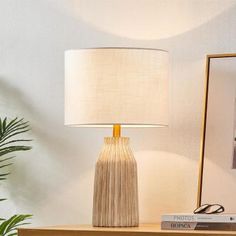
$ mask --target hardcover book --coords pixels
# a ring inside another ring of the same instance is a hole
[[[210,230],[227,231],[236,231],[236,223],[226,223],[200,222],[171,222],[165,221],[161,223],[161,229],[166,230]]]
[[[229,223],[236,223],[236,214],[219,214],[221,215],[211,214],[165,214],[167,215],[162,215],[161,221],[178,222],[205,222],[222,223],[220,222]]]

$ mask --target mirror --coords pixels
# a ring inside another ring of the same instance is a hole
[[[198,193],[198,206],[207,203],[211,204],[215,203],[223,205],[226,213],[236,213],[236,204],[235,200],[236,192],[236,54],[217,54],[215,55],[208,55],[206,63],[206,81],[205,102],[203,126],[202,143],[200,163],[200,167]]]

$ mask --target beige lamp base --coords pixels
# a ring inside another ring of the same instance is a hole
[[[93,214],[93,226],[112,227],[130,227],[139,225],[138,201],[137,176],[137,165],[130,147],[129,144],[129,138],[123,137],[109,137],[104,139],[104,145],[96,165],[94,187]]]

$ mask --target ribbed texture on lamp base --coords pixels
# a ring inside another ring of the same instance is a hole
[[[104,140],[104,145],[96,165],[94,188],[93,222],[93,226],[116,227],[138,226],[139,222],[138,203],[137,174],[137,165],[129,145],[129,138],[123,137],[109,137]]]

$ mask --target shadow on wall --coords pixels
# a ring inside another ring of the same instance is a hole
[[[76,172],[79,181],[81,174],[83,179],[83,177],[86,166],[85,159],[79,157],[74,148],[74,145],[66,141],[69,134],[65,135],[66,131],[62,124],[59,131],[54,125],[52,121],[46,121],[43,116],[36,110],[25,96],[16,88],[6,83],[7,79],[0,78],[0,110],[1,118],[6,116],[11,119],[17,116],[22,117],[30,122],[31,130],[29,135],[33,140],[31,144],[33,148],[31,151],[18,153],[15,156],[14,164],[11,168],[11,174],[6,184],[9,193],[12,201],[17,205],[19,204],[27,206],[28,212],[32,212],[31,207],[43,208],[47,206],[48,198],[48,191],[54,190],[56,195],[66,190],[63,182],[71,182],[73,172]],[[52,177],[60,172],[62,177],[59,182]],[[80,155],[83,156],[83,148],[81,146]],[[69,164],[70,168],[68,170],[68,162],[73,162],[74,165]],[[50,126],[50,130],[46,128]],[[58,130],[58,133],[54,131]],[[69,157],[67,159],[63,157]]]
[[[33,109],[32,108],[27,100],[27,98],[18,90],[7,82],[7,78],[0,77],[0,111],[1,117],[8,116],[9,118],[13,118],[17,116],[20,116],[28,118],[27,116],[29,116],[29,111],[32,111],[32,113],[36,112],[31,110]],[[24,116],[21,114],[25,112]]]

